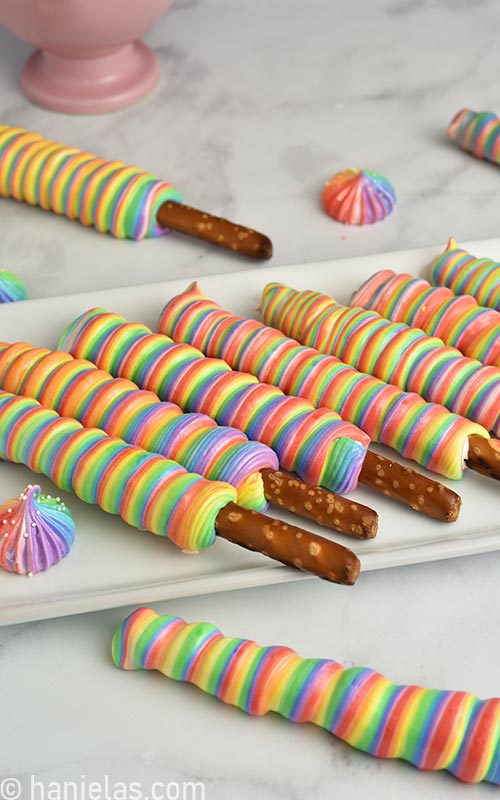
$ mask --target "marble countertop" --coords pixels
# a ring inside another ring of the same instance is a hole
[[[173,181],[192,204],[258,228],[272,236],[278,265],[413,247],[500,235],[499,171],[469,157],[447,142],[444,129],[459,107],[498,110],[500,55],[497,45],[500,13],[494,0],[468,2],[405,0],[334,2],[330,0],[268,0],[249,4],[227,0],[179,0],[147,38],[162,60],[162,82],[152,96],[133,108],[101,117],[68,117],[32,107],[21,95],[16,81],[28,48],[0,29],[0,120],[142,166]],[[419,799],[426,790],[434,798],[491,795],[494,787],[468,788],[446,774],[424,775],[407,764],[375,760],[308,726],[294,726],[275,716],[252,719],[187,686],[177,685],[157,675],[117,672],[108,657],[111,635],[128,608],[0,629],[0,706],[3,720],[0,753],[0,793],[8,776],[20,781],[23,799],[56,800],[48,785],[55,781],[91,782],[142,782],[143,800],[183,797],[183,782],[203,781],[206,800],[359,797]],[[500,554],[493,554],[366,574],[352,590],[313,581],[179,600],[157,608],[193,620],[208,619],[228,633],[295,647],[302,655],[332,657],[347,665],[368,665],[398,682],[468,690],[482,696],[500,696],[498,615]],[[0,267],[13,270],[26,280],[31,298],[247,268],[245,262],[179,236],[143,243],[119,242],[52,215],[2,199]],[[398,210],[381,225],[352,230],[335,224],[321,212],[318,198],[323,182],[336,171],[352,165],[378,169],[394,183],[398,196]],[[171,786],[162,798],[150,796],[155,780]]]
[[[500,14],[494,0],[426,2],[422,0],[354,1],[342,4],[328,0],[271,0],[249,3],[226,0],[179,0],[147,37],[161,59],[162,79],[157,91],[138,105],[104,116],[74,117],[50,113],[29,104],[18,91],[18,75],[29,48],[0,31],[0,109],[2,122],[22,126],[103,155],[137,164],[173,182],[191,204],[260,229],[273,238],[277,265],[445,243],[451,234],[459,241],[500,235],[500,199],[497,194],[498,171],[464,154],[445,139],[446,126],[455,112],[465,105],[480,110],[497,109],[497,26]],[[178,235],[145,243],[119,242],[78,225],[11,202],[1,202],[1,266],[16,271],[27,280],[31,296],[44,296],[178,277],[245,269],[246,262]],[[396,212],[381,225],[350,229],[332,222],[319,207],[319,193],[327,177],[348,166],[368,167],[383,172],[394,184],[399,200]]]

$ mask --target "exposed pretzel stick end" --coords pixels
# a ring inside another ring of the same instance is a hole
[[[272,241],[265,235],[252,229],[174,201],[169,199],[158,208],[156,219],[160,227],[170,229],[202,240],[252,259],[261,260],[267,260],[271,258],[273,253]]]
[[[458,517],[461,506],[461,498],[457,493],[438,482],[416,471],[368,450],[365,459],[359,478],[360,482],[386,496],[397,500],[418,512],[443,522],[454,522]]]
[[[259,552],[289,566],[308,572],[329,581],[345,585],[353,585],[358,577],[360,570],[360,562],[356,555],[349,549],[331,540],[249,509],[244,508],[234,503],[230,503],[219,512],[216,521],[216,529],[218,535],[249,550]]]
[[[493,444],[493,441],[476,435],[469,436],[469,452],[466,461],[467,466],[471,469],[481,474],[492,478],[496,480],[500,480],[500,445]]]
[[[454,522],[458,519],[462,505],[462,501],[460,496],[454,493],[451,494],[455,494],[455,497],[450,498],[448,507],[447,514],[443,521],[446,522]],[[443,489],[448,492],[451,490],[447,490],[443,485]]]

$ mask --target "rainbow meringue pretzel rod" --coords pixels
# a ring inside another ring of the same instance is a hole
[[[466,108],[464,108],[455,115],[449,125],[447,131],[449,138],[464,150],[481,159],[487,160],[496,164],[500,164],[500,118],[492,112],[482,112],[478,113]]]
[[[187,206],[172,185],[119,161],[107,161],[73,147],[51,142],[39,135],[20,128],[0,125],[0,195],[13,198],[54,212],[120,238],[140,239],[160,235],[171,229],[254,259],[269,259],[272,255],[272,244],[267,236],[248,228]]]
[[[430,273],[430,280],[435,286],[446,287],[458,295],[471,295],[480,307],[485,307],[500,312],[500,263],[487,258],[478,258],[458,246],[453,237],[449,242],[445,251],[435,259],[431,266]]]
[[[236,504],[236,490],[227,483],[207,480],[185,470],[178,463],[128,444],[97,429],[85,428],[75,420],[59,416],[55,411],[43,407],[36,401],[0,391],[0,458],[21,464],[48,477],[62,490],[72,492],[85,502],[97,505],[106,512],[118,515],[130,525],[168,538],[184,550],[197,551],[213,545],[217,535],[247,549],[260,552],[285,564],[337,583],[351,585],[356,581],[360,570],[359,559],[352,551],[332,541]]]
[[[343,668],[340,663],[325,659],[302,658],[292,649],[282,646],[262,647],[250,640],[226,637],[211,623],[187,623],[177,616],[160,616],[150,609],[142,608],[132,613],[117,629],[112,640],[112,657],[116,666],[125,670],[156,670],[169,678],[194,684],[205,692],[254,716],[261,716],[272,711],[296,723],[312,722],[357,749],[378,757],[403,759],[423,770],[447,770],[462,781],[472,783],[485,781],[500,784],[500,698],[482,700],[466,692],[427,689],[422,687],[397,685],[370,668]]]
[[[76,419],[86,427],[100,428],[106,433],[177,462],[186,469],[208,479],[225,481],[236,487],[238,504],[260,511],[265,510],[267,501],[324,525],[357,538],[374,538],[378,527],[378,515],[372,509],[299,480],[280,471],[278,459],[273,450],[259,442],[249,441],[243,433],[232,428],[218,426],[211,418],[200,414],[185,414],[173,403],[161,402],[154,393],[138,389],[131,381],[112,377],[89,362],[60,351],[56,352],[22,343],[8,344],[0,343],[0,389],[14,394],[32,398],[63,416]]]
[[[465,456],[473,436],[488,437],[487,431],[482,427],[448,411],[442,406],[427,403],[418,395],[406,392],[360,372],[331,356],[327,356],[310,347],[305,346],[256,320],[249,320],[226,313],[217,303],[205,297],[194,283],[189,289],[168,302],[160,316],[159,329],[179,342],[188,342],[204,351],[208,355],[221,357],[231,364],[279,387],[284,391],[308,398],[315,406],[333,408],[344,418],[363,428],[372,439],[393,448],[403,455],[448,478],[459,479],[463,473]],[[408,498],[408,505],[417,505],[421,497],[434,507],[428,510],[437,518],[453,501],[444,487],[430,486],[424,491],[411,470],[408,475],[388,475],[387,462],[377,462],[378,456],[372,455],[373,468],[381,478],[383,489],[391,490],[392,480],[400,482]],[[360,477],[364,481],[364,468]]]
[[[372,375],[405,391],[415,392],[430,402],[440,403],[451,411],[478,423],[498,437],[500,433],[500,370],[463,356],[457,349],[445,346],[441,340],[426,335],[422,330],[405,325],[388,322],[375,312],[339,305],[329,296],[310,291],[296,291],[280,284],[269,284],[263,291],[262,310],[264,321],[305,345],[311,346],[323,353],[334,356],[362,372]]]
[[[62,335],[59,347],[78,358],[86,358],[115,377],[127,378],[143,388],[154,392],[160,399],[175,403],[185,411],[206,414],[220,424],[232,426],[244,432],[249,438],[266,444],[276,452],[282,469],[298,474],[303,481],[341,493],[355,489],[369,439],[364,433],[326,409],[315,410],[307,401],[285,395],[277,388],[260,383],[251,375],[233,372],[225,361],[218,359],[207,359],[195,348],[185,345],[178,345],[138,323],[127,323],[121,316],[99,309],[92,309],[75,320]]]
[[[394,497],[421,512],[446,521],[454,521],[459,513],[461,501],[458,495],[429,479],[365,450],[370,438],[355,426],[340,422],[339,416],[324,408],[317,409],[315,417],[312,405],[295,397],[285,396],[274,387],[260,383],[246,372],[232,372],[224,360],[203,357],[200,351],[185,345],[176,345],[167,337],[153,334],[143,325],[127,323],[118,315],[94,309],[82,315],[70,325],[60,340],[59,347],[72,353],[75,357],[87,358],[115,376],[124,377],[189,411],[206,413],[220,423],[234,426],[245,432],[249,437],[264,442],[276,450],[282,468],[289,472],[296,472],[303,480],[337,491],[347,491],[347,486],[354,488],[360,475],[363,482],[387,496]],[[293,427],[288,423],[293,410]],[[345,437],[361,439],[363,446],[358,442]]]
[[[497,311],[479,306],[472,296],[466,295],[455,295],[451,290],[444,287],[434,287],[427,281],[404,273],[399,275],[391,270],[382,270],[370,277],[353,295],[350,305],[374,311],[393,323],[402,323],[422,330],[429,336],[436,337],[442,342],[459,350],[463,355],[481,362],[485,366],[500,367],[500,315]]]

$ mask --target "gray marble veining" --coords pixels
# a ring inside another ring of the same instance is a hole
[[[445,129],[454,112],[464,105],[498,110],[497,72],[500,67],[496,31],[498,12],[495,3],[368,2],[364,0],[349,2],[277,0],[247,4],[215,0],[208,3],[179,1],[147,37],[162,61],[162,80],[155,93],[136,106],[105,116],[68,117],[31,106],[18,91],[19,70],[29,48],[0,30],[0,104],[2,121],[36,130],[63,141],[136,164],[174,182],[191,203],[261,229],[273,238],[277,264],[295,263],[445,242],[453,234],[458,240],[496,236],[500,226],[496,196],[500,171],[463,154],[446,140]],[[177,235],[143,243],[119,242],[70,222],[2,199],[0,222],[2,234],[0,265],[17,272],[27,280],[31,296],[44,296],[161,279],[246,269],[246,262]],[[319,196],[324,180],[346,166],[364,166],[382,171],[394,184],[398,197],[397,211],[381,225],[351,229],[332,222],[320,209]]]

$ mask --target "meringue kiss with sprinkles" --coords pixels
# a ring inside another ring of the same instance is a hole
[[[345,224],[358,225],[372,224],[382,220],[391,213],[396,203],[396,197],[394,189],[389,181],[379,173],[371,170],[350,168],[342,172],[338,173],[328,180],[323,189],[321,197],[322,204],[327,214],[336,220]]]
[[[68,553],[74,541],[75,524],[69,509],[61,500],[41,493],[40,485],[30,485],[17,497],[0,506],[0,567],[7,571],[29,576],[47,569],[61,561]]]

